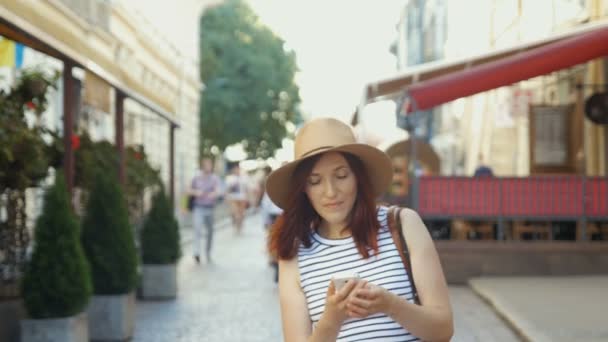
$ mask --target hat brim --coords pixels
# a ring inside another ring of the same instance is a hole
[[[307,159],[319,154],[331,152],[343,152],[351,154],[360,159],[364,166],[370,181],[375,198],[385,192],[392,181],[392,163],[388,155],[375,147],[369,145],[358,143],[347,144],[336,147],[321,150],[307,156],[288,163],[272,172],[268,177],[266,183],[266,190],[271,200],[280,208],[285,209],[290,192],[294,190],[292,177],[298,165]]]

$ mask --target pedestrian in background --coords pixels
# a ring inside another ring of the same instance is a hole
[[[269,233],[271,228],[279,216],[284,211],[274,203],[270,198],[266,192],[264,192],[261,201],[260,205],[263,222],[265,230]],[[269,253],[269,262],[274,272],[274,276],[273,278],[275,283],[278,282],[278,261],[276,255]],[[262,189],[265,189],[265,181],[267,177],[271,171],[271,167],[264,168],[264,177],[262,185],[263,185]]]
[[[375,198],[387,189],[392,179],[391,161],[385,153],[369,145],[357,143],[351,128],[338,120],[325,118],[310,121],[299,130],[295,140],[295,160],[274,171],[268,178],[266,188],[269,196],[284,212],[272,228],[269,249],[279,257],[279,293],[285,341],[415,341],[419,340],[448,341],[453,334],[453,321],[447,286],[436,249],[427,229],[416,212],[408,209],[396,211],[376,205]],[[404,234],[409,254],[397,247],[399,230]],[[391,213],[398,213],[401,224],[393,217]]]
[[[200,263],[202,232],[202,226],[204,222],[206,229],[206,242],[205,255],[208,263],[212,262],[211,252],[212,248],[214,228],[214,217],[215,207],[222,193],[222,186],[220,178],[213,172],[214,164],[212,159],[204,157],[201,161],[200,169],[191,181],[190,195],[195,197],[193,199],[192,217],[194,229],[194,239],[193,248],[194,258],[197,263]]]
[[[238,161],[229,166],[229,173],[226,177],[225,181],[226,185],[226,200],[229,206],[232,220],[236,233],[241,234],[242,230],[245,213],[248,207],[249,201],[249,196],[247,178],[241,174],[241,170]]]

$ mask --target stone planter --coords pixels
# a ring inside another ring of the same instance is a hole
[[[21,299],[3,299],[0,300],[0,341],[13,342],[19,342],[20,326],[20,321],[26,317],[25,308]]]
[[[160,265],[148,265],[144,264],[142,272],[142,295],[144,299],[158,300],[167,299],[174,299],[177,295],[177,269],[176,264]]]
[[[92,296],[88,309],[88,322],[90,341],[126,341],[131,339],[134,333],[135,317],[135,297],[134,293],[120,295],[96,295]]]
[[[87,315],[85,312],[71,317],[52,319],[25,319],[21,320],[21,342],[89,342]]]

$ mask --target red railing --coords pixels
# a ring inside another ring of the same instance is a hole
[[[425,218],[440,217],[478,217],[482,218],[493,217],[511,217],[565,219],[572,219],[584,216],[591,218],[608,218],[608,178],[604,177],[587,178],[572,176],[542,176],[519,178],[485,178],[422,176],[420,180],[418,203],[418,211]]]

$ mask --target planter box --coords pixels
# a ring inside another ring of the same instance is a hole
[[[0,341],[13,342],[19,342],[20,326],[20,320],[25,319],[26,317],[24,305],[22,299],[0,299]]]
[[[27,319],[21,320],[21,342],[89,342],[88,329],[88,325],[86,313],[82,313],[71,317],[54,319]]]
[[[160,265],[148,265],[144,264],[142,272],[142,295],[144,299],[174,299],[177,295],[177,269],[176,264]]]
[[[120,295],[96,295],[92,296],[88,309],[88,322],[90,341],[126,341],[131,339],[134,333],[135,317],[135,298],[134,293]]]

